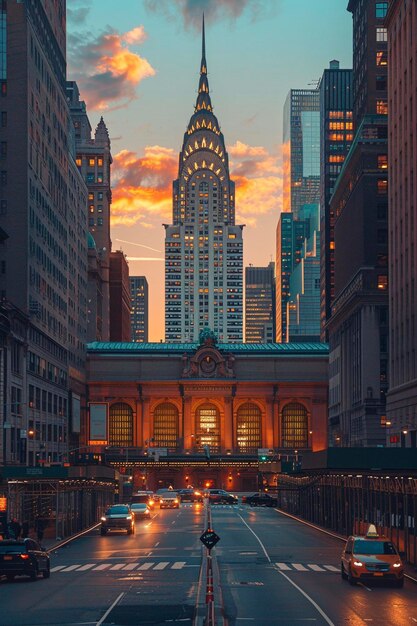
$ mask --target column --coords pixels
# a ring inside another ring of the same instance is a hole
[[[147,397],[143,399],[142,411],[143,409],[142,418],[142,437],[143,443],[151,438],[150,409],[150,399],[151,398]]]
[[[191,396],[184,396],[183,404],[184,416],[183,415],[184,432],[182,433],[184,444],[184,450],[191,450],[194,445],[194,437],[190,436],[195,434],[195,430],[193,418],[192,413],[192,406],[191,404],[192,400]]]
[[[224,449],[233,451],[233,442],[234,436],[233,429],[234,431],[233,420],[233,399],[230,397],[223,398],[224,408],[224,427],[221,439],[224,444]]]
[[[274,447],[274,424],[273,415],[274,405],[274,401],[272,397],[266,398],[265,421],[265,433],[263,438],[265,443],[265,447],[270,448],[270,449]]]

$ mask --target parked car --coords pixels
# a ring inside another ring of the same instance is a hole
[[[375,525],[371,524],[365,536],[350,536],[347,541],[341,556],[341,573],[342,579],[347,579],[351,585],[355,585],[358,581],[384,580],[393,582],[396,587],[403,587],[404,581],[404,567],[398,551],[394,544],[386,537],[378,535]]]
[[[238,497],[222,489],[208,489],[206,492],[206,496],[208,497],[209,503],[214,504],[238,504]]]
[[[177,494],[179,497],[181,502],[193,502],[191,503],[199,502],[203,502],[203,498],[202,494],[199,490],[191,489],[187,489],[182,489],[178,490],[178,494]]]
[[[176,492],[171,491],[167,491],[160,494],[159,503],[160,509],[167,508],[179,508],[180,503],[180,499]]]
[[[13,580],[15,576],[22,575],[28,576],[35,581],[41,572],[44,578],[49,578],[50,574],[50,558],[48,552],[34,540],[30,538],[26,538],[22,540],[4,540],[0,541],[0,575],[6,575],[8,580]]]
[[[134,534],[135,528],[135,521],[134,516],[129,506],[125,504],[118,504],[112,506],[107,509],[103,517],[101,517],[101,526],[100,533],[102,536],[106,535],[108,531],[119,530],[126,530],[128,534]]]
[[[277,498],[273,497],[266,493],[255,493],[249,496],[242,496],[242,503],[247,504],[251,506],[255,506],[276,507],[277,505]]]
[[[134,515],[135,520],[142,519],[149,519],[150,517],[150,509],[147,503],[145,502],[143,503],[135,503],[131,504],[131,510]]]

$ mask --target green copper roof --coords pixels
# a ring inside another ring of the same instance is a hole
[[[165,354],[194,353],[201,345],[197,343],[167,343],[107,342],[95,342],[87,344],[87,350],[89,353],[138,354],[145,354],[154,353]],[[327,355],[329,349],[327,343],[284,343],[254,344],[250,343],[240,344],[226,344],[218,343],[215,347],[222,352],[231,352],[234,354],[257,354],[261,355],[286,354],[299,355],[303,354],[316,355]]]

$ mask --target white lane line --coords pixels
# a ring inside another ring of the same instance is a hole
[[[253,534],[259,543],[269,563],[271,563],[271,559],[268,554],[263,544],[260,539],[256,534],[250,527],[239,513],[238,516],[251,533]]]
[[[125,564],[124,563],[121,563],[117,564],[111,567],[112,572],[114,570],[119,570],[125,566]]]
[[[130,571],[134,569],[138,566],[139,566],[139,563],[129,563],[123,567],[123,570],[128,571]]]
[[[157,570],[161,570],[165,569],[166,566],[169,565],[169,562],[160,562],[152,569]]]
[[[284,563],[275,563],[276,567],[278,567],[279,570],[291,570],[291,567]]]
[[[110,563],[103,563],[93,569],[93,571],[101,571],[106,569],[110,567],[111,567],[112,564]]]
[[[158,542],[154,544],[154,547],[156,547],[160,544],[159,540]]]
[[[78,569],[78,572],[82,571],[86,571],[90,569],[96,565],[96,563],[89,563],[84,565]]]
[[[57,572],[61,570],[67,566],[64,565],[58,565],[60,566],[56,566],[52,568],[51,569],[51,573],[53,572]]]
[[[308,569],[304,566],[302,564],[294,563],[292,565],[295,570],[300,571],[308,571]]]
[[[138,570],[147,570],[151,568],[154,564],[154,562],[148,562],[143,564],[138,567]]]
[[[122,598],[125,594],[125,592],[123,592],[119,594],[119,595],[102,617],[96,624],[96,626],[101,626],[107,617]]]
[[[171,570],[172,569],[182,569],[184,567],[185,563],[186,562],[175,562],[172,566]]]
[[[330,571],[335,572],[340,572],[340,569],[334,566],[330,565],[323,565],[323,567]]]
[[[308,564],[308,567],[315,571],[321,572],[326,571],[323,568],[315,564]]]
[[[77,565],[73,565],[66,567],[67,568],[60,570],[63,572],[69,572],[74,570],[81,566],[81,564],[75,564]]]
[[[336,626],[331,620],[324,612],[320,607],[305,591],[294,582],[283,572],[278,570],[278,573],[282,576],[300,592],[316,609],[320,614],[329,626]]]

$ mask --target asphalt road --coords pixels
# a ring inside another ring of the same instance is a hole
[[[179,510],[155,510],[150,521],[137,522],[136,535],[110,534],[101,538],[97,529],[51,554],[51,579],[38,579],[35,583],[21,577],[10,583],[4,578],[0,580],[0,626],[117,626],[169,624],[191,625],[197,596],[202,550],[199,538],[204,528],[204,509],[184,504]],[[363,626],[410,626],[417,623],[417,585],[406,581],[403,590],[381,585],[352,587],[340,577],[340,542],[282,515],[273,509],[238,506],[212,506],[212,527],[221,539],[212,552],[218,569],[223,613],[226,626],[307,625]]]

